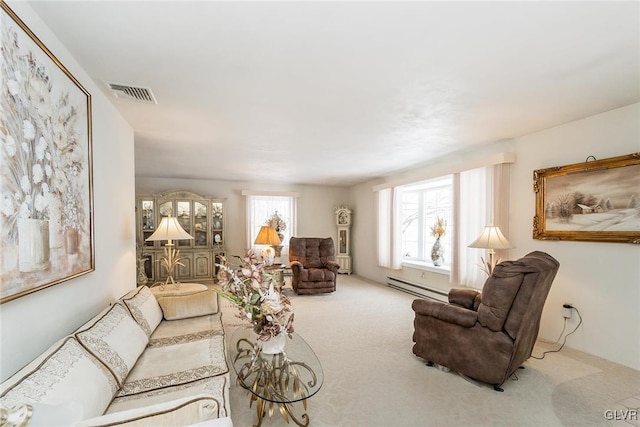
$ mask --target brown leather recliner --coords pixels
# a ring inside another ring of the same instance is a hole
[[[292,286],[297,294],[315,294],[332,292],[336,290],[336,279],[339,266],[335,261],[335,252],[334,243],[332,238],[305,238],[291,237],[289,244],[289,256],[290,266],[292,270]]]
[[[530,357],[538,334],[543,307],[559,265],[555,259],[546,253],[535,251],[516,261],[505,261],[495,267],[492,276],[488,278],[481,293],[468,289],[452,289],[448,294],[449,304],[423,299],[414,300],[412,307],[415,313],[413,342],[413,353],[428,361],[429,366],[434,363],[448,368],[475,380],[494,385],[494,390],[503,391],[501,385]]]

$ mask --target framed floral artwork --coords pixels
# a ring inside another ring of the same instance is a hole
[[[534,191],[536,195],[536,213],[533,223],[533,238],[543,240],[563,240],[619,242],[640,244],[640,153],[633,154],[598,160],[589,160],[582,163],[536,170],[534,172]]]
[[[0,304],[93,271],[94,265],[91,123],[91,96],[73,76],[7,5],[2,1],[0,21],[2,56],[0,64],[2,91],[0,110],[0,134],[2,141],[0,157]]]

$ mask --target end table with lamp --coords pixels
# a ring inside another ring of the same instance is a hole
[[[281,290],[284,286],[284,275],[285,269],[282,264],[276,264],[269,266],[265,266],[263,272],[272,276],[274,286],[277,290]]]

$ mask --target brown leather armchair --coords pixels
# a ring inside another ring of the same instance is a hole
[[[334,243],[332,238],[305,238],[291,237],[289,244],[289,256],[290,266],[292,270],[292,286],[297,294],[309,294],[328,293],[336,290],[336,279],[339,266],[335,261],[335,252]]]
[[[468,289],[452,289],[448,294],[449,304],[423,299],[414,300],[412,307],[415,313],[413,342],[413,353],[426,360],[428,365],[438,364],[476,380],[493,385],[495,390],[503,392],[502,385],[531,355],[538,334],[543,307],[552,283],[560,264],[551,256],[542,252],[533,252],[516,261],[505,261],[495,267],[492,276],[488,278],[481,293]]]

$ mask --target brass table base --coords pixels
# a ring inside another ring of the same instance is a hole
[[[289,423],[289,419],[293,420],[295,424],[301,427],[309,426],[310,418],[306,412],[309,387],[314,387],[318,379],[313,369],[305,363],[290,360],[284,352],[272,355],[262,354],[260,348],[246,339],[242,339],[236,344],[238,351],[235,361],[246,359],[239,370],[237,379],[244,388],[248,389],[251,395],[250,408],[255,401],[258,418],[258,424],[253,427],[260,427],[263,419],[267,412],[270,418],[276,406],[284,419]],[[293,403],[301,402],[305,412],[298,418],[294,414]],[[306,371],[310,379],[306,383],[302,378],[301,371]]]
[[[268,414],[270,418],[273,414],[274,410],[274,406],[277,406],[281,415],[286,422],[289,423],[289,418],[297,425],[301,427],[307,427],[310,422],[310,418],[305,411],[298,419],[293,412],[293,405],[289,403],[276,403],[267,401],[252,394],[251,397],[250,408],[254,401],[257,401],[256,410],[258,418],[258,423],[252,427],[260,427],[264,418],[267,413],[267,406],[268,408]],[[301,401],[306,412],[306,400]]]

